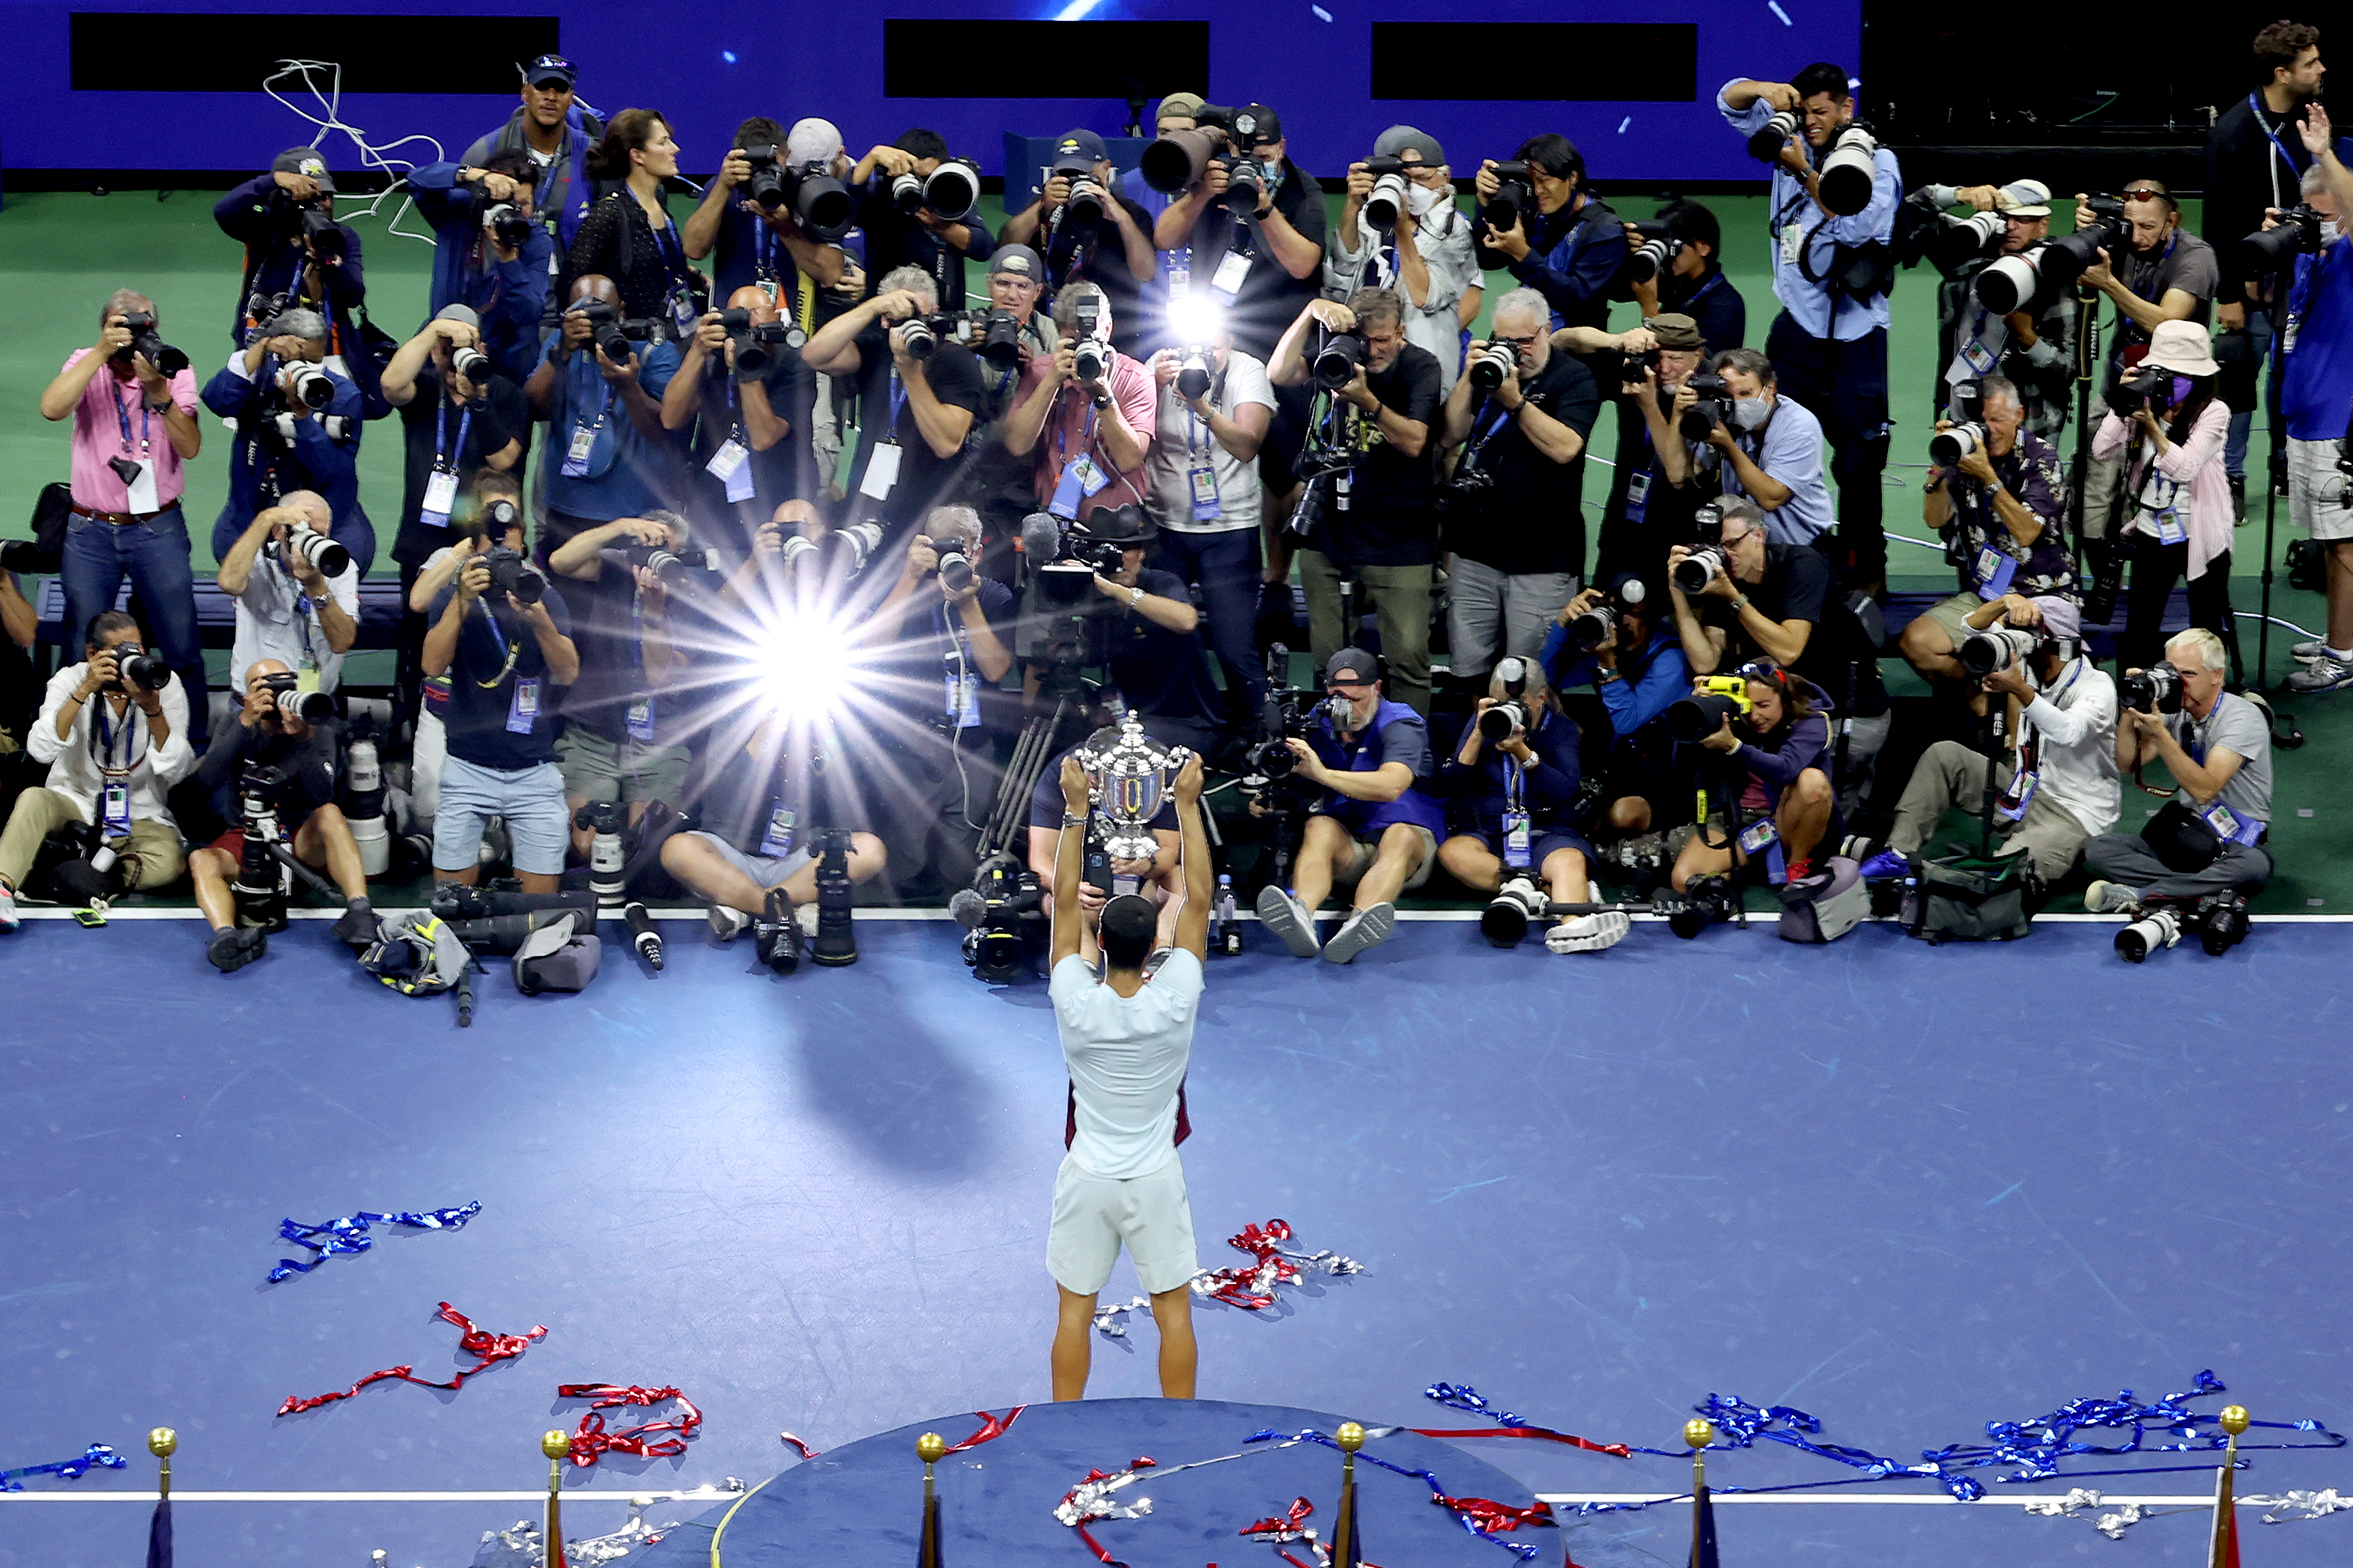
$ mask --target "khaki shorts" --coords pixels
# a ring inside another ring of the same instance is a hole
[[[1145,1291],[1155,1295],[1179,1289],[1199,1269],[1183,1167],[1173,1149],[1166,1163],[1147,1174],[1124,1180],[1098,1176],[1080,1167],[1067,1154],[1058,1172],[1047,1251],[1050,1271],[1060,1287],[1078,1296],[1095,1296],[1104,1288],[1124,1244]]]
[[[1354,858],[1335,876],[1335,886],[1345,889],[1354,887],[1374,865],[1378,856],[1378,839],[1355,839]],[[1436,864],[1437,839],[1430,830],[1417,826],[1413,829],[1422,844],[1418,867],[1407,878],[1401,890],[1409,891],[1419,889],[1427,882]]]
[[[1949,596],[1927,607],[1920,616],[1945,631],[1949,638],[1953,654],[1957,655],[1963,645],[1976,630],[1968,624],[1967,616],[1988,602],[1975,592],[1961,592]]]
[[[568,726],[555,745],[566,795],[569,799],[599,802],[681,801],[691,755],[685,746],[651,744],[625,737],[617,742],[584,727]]]
[[[2343,505],[2348,477],[2337,468],[2339,443],[2335,440],[2290,440],[2286,442],[2291,522],[2316,541],[2331,542],[2353,539],[2353,510]]]

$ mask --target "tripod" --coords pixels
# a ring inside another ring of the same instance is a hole
[[[343,895],[332,883],[301,862],[282,841],[274,797],[285,780],[276,770],[249,764],[240,778],[239,788],[244,836],[237,874],[229,885],[239,925],[254,927],[273,934],[287,929],[286,897],[295,878],[326,899],[343,903]]]

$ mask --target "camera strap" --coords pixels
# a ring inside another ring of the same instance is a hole
[[[491,679],[475,682],[480,689],[490,689],[502,684],[514,670],[519,658],[521,645],[520,638],[511,643],[488,597],[476,600],[503,656],[501,667]]]
[[[135,377],[128,384],[114,379],[110,372],[101,372],[114,390],[114,401],[123,450],[126,455],[134,453],[141,461],[148,460],[152,452],[151,415],[143,392],[137,390],[138,384]],[[137,446],[133,447],[128,410],[121,400],[126,384],[133,390],[140,405],[140,429]]]
[[[109,703],[106,693],[100,693],[91,705],[92,722],[89,734],[91,755],[102,776],[110,780],[124,780],[135,770],[141,758],[140,736],[146,727],[132,716],[135,704],[126,705],[124,727],[121,733],[124,745],[124,760],[119,767],[112,763],[114,733],[108,721]]]

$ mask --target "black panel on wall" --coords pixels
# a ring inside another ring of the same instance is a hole
[[[1691,101],[1696,94],[1696,25],[1637,23],[1372,23],[1371,97],[1377,100],[1529,101]]]
[[[555,16],[263,15],[245,13],[76,13],[70,16],[71,88],[76,90],[256,91],[286,58],[340,63],[342,89],[350,92],[419,92],[512,95],[521,89],[520,65],[559,47],[559,21]],[[322,89],[330,85],[326,73],[314,73]]]
[[[1177,91],[1202,91],[1209,78],[1208,21],[1029,21],[896,18],[884,21],[884,96],[893,98],[1113,99],[1149,99]]]

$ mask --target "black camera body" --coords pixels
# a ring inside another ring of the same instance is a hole
[[[689,570],[710,570],[710,558],[708,551],[698,548],[677,548],[632,541],[621,546],[619,552],[631,567],[650,570],[669,587],[675,588],[682,584]]]
[[[159,374],[169,378],[190,367],[191,363],[185,353],[163,342],[158,331],[156,319],[151,311],[126,312],[121,323],[132,334],[132,342],[114,355],[115,363],[129,365],[134,355],[144,357]]]
[[[1801,115],[1794,110],[1782,110],[1773,113],[1748,139],[1747,147],[1752,157],[1768,165],[1779,163],[1782,150],[1788,141],[1799,135],[1803,123]]]
[[[546,575],[520,552],[499,544],[479,557],[490,571],[492,595],[511,595],[520,603],[529,605],[538,603],[547,588]]]
[[[116,645],[113,649],[117,657],[118,679],[103,689],[111,692],[128,695],[136,690],[161,692],[172,683],[173,672],[161,658],[146,651],[141,644],[128,642]]]
[[[335,704],[331,694],[317,690],[305,692],[301,689],[299,676],[289,670],[259,677],[258,684],[271,693],[276,710],[281,719],[313,725],[325,721],[332,717]],[[248,775],[256,770],[248,768]]]
[[[345,238],[343,227],[322,206],[322,198],[315,197],[298,202],[288,199],[291,216],[292,237],[301,241],[314,256],[323,260],[340,259],[345,254]]]
[[[628,363],[634,354],[630,333],[617,309],[607,300],[585,300],[570,307],[569,311],[589,322],[593,342],[607,359],[617,365]]]
[[[749,309],[731,306],[721,311],[721,323],[734,345],[734,375],[739,382],[760,380],[771,371],[783,350],[798,348],[805,338],[798,328],[784,321],[755,322]]]
[[[482,214],[482,226],[491,236],[496,247],[519,252],[528,243],[533,224],[512,202],[498,202],[487,207]]]
[[[1681,417],[1680,431],[1685,440],[1704,442],[1719,424],[1730,426],[1735,399],[1725,378],[1713,372],[1702,372],[1693,375],[1687,384],[1694,393],[1694,401]]]
[[[2105,394],[2110,409],[2126,418],[2145,406],[2156,411],[2165,406],[2170,398],[2172,373],[2157,366],[2142,364],[2122,369],[2113,377]]]
[[[1620,272],[1621,281],[1628,284],[1649,284],[1669,270],[1683,249],[1683,242],[1672,236],[1668,221],[1657,219],[1634,221],[1628,226],[1633,232]]]
[[[2179,670],[2168,662],[2161,662],[2148,668],[2126,673],[2119,682],[2120,698],[2125,708],[2146,713],[2175,714],[2181,711],[2185,696]]]
[[[1311,367],[1314,387],[1327,391],[1335,391],[1349,384],[1366,363],[1366,348],[1363,338],[1356,332],[1321,328]]]
[[[2240,243],[2243,268],[2253,276],[2266,276],[2286,270],[2298,254],[2316,254],[2321,249],[2323,216],[2307,204],[2301,203],[2278,213],[2277,226],[2247,235]]]
[[[1536,205],[1528,163],[1515,160],[1497,163],[1493,170],[1498,183],[1495,190],[1483,205],[1483,222],[1498,231],[1506,231],[1525,222],[1532,233]]]

